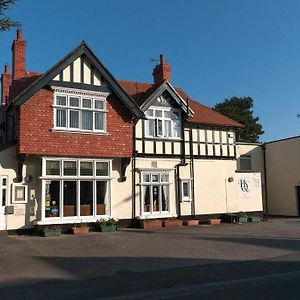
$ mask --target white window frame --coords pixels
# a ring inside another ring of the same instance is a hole
[[[170,107],[151,106],[146,112],[146,117],[145,124],[145,137],[151,138],[168,139],[176,139],[180,140],[182,138],[182,134],[181,130],[182,126],[182,121],[181,116],[180,109],[177,109]],[[179,136],[175,136],[175,132],[174,127],[175,121],[173,117],[172,119],[172,115],[174,112],[179,113],[179,123],[180,127]],[[166,136],[167,132],[167,127],[166,129],[165,122],[167,121],[171,122],[171,136]],[[149,135],[149,126],[150,122],[148,120],[153,120],[153,135]],[[161,121],[162,123],[162,134],[158,134],[158,122]],[[156,117],[155,115],[157,111],[161,111],[162,116],[160,117]],[[147,113],[148,112],[152,110],[154,115],[150,116]],[[170,117],[165,117],[166,112],[170,114]]]
[[[84,133],[90,133],[103,134],[107,133],[107,99],[108,93],[102,93],[80,90],[63,88],[51,87],[54,89],[53,110],[53,129],[56,131],[64,131]],[[82,129],[82,116],[83,112],[92,112],[92,119],[93,129]],[[57,126],[57,110],[64,110],[66,113],[66,126]],[[75,111],[79,112],[78,119],[78,128],[74,127],[71,127],[70,121],[70,117],[71,111]],[[103,129],[96,129],[95,125],[95,117],[97,113],[103,114]],[[79,106],[75,107],[70,105],[70,98],[79,98]],[[66,99],[66,105],[59,105],[56,98],[60,96],[65,97]],[[91,107],[83,107],[83,100],[90,99],[91,101]],[[103,109],[95,108],[96,104],[96,101],[101,101],[103,104]]]
[[[144,171],[140,172],[140,179],[141,193],[140,195],[141,199],[140,203],[141,207],[141,215],[144,216],[151,216],[155,217],[156,216],[160,216],[169,215],[170,213],[170,179],[170,175],[168,171],[162,170],[164,171]],[[153,186],[159,186],[160,191],[159,195],[159,211],[153,211],[153,194],[152,192]],[[145,191],[147,186],[151,187],[150,188],[150,211],[144,211],[144,201]],[[162,210],[162,200],[161,198],[163,186],[167,188],[166,193],[167,191],[167,210]],[[144,175],[149,175],[149,182],[145,181],[144,180]],[[163,181],[162,179],[166,174],[168,177],[168,181]],[[158,181],[153,181],[153,176],[158,176]]]
[[[180,182],[181,199],[182,203],[183,202],[187,201],[188,202],[192,201],[192,198],[191,179],[181,179]],[[183,186],[186,182],[188,185],[188,196],[186,196],[182,193],[184,192]]]
[[[111,201],[112,197],[112,186],[111,181],[113,178],[111,177],[112,171],[112,159],[86,159],[66,158],[42,157],[42,175],[40,178],[42,182],[42,203],[41,207],[42,211],[41,216],[41,221],[38,222],[38,224],[67,223],[74,222],[81,222],[82,220],[94,222],[101,217],[110,217],[112,214],[112,205]],[[45,217],[45,205],[46,187],[47,181],[59,181],[60,187],[59,216],[57,217]],[[76,181],[77,196],[76,203],[76,216],[63,216],[63,185],[64,181]],[[93,181],[93,215],[87,216],[80,216],[80,181]],[[103,181],[107,182],[107,190],[108,196],[107,202],[109,206],[105,215],[97,215],[96,202],[96,187],[97,181]],[[59,161],[60,169],[60,175],[46,175],[46,165],[47,161]],[[93,162],[93,175],[89,176],[80,176],[80,162]],[[65,161],[76,161],[76,175],[63,175],[63,167]],[[108,176],[96,176],[96,162],[104,162],[108,164]]]
[[[28,201],[28,186],[26,184],[22,183],[12,183],[12,204],[26,204]],[[16,195],[17,189],[22,190],[23,196],[23,200],[17,200]]]

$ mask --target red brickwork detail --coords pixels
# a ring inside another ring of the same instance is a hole
[[[109,95],[107,102],[107,134],[105,135],[59,132],[52,131],[54,126],[53,107],[53,92],[45,89],[42,89],[35,95],[22,105],[20,110],[19,139],[19,152],[23,154],[54,155],[80,156],[97,157],[131,157],[132,153],[132,129],[131,120],[132,116],[128,109],[121,102],[115,95]]]

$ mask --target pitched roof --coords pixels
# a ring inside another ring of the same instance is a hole
[[[189,99],[189,105],[194,113],[193,115],[188,117],[187,121],[190,123],[218,126],[239,127],[243,127],[243,125],[230,118],[219,113],[208,107],[203,105],[196,101],[191,100],[189,96],[180,88],[175,88],[176,92],[185,100]],[[142,106],[147,99],[158,87],[157,85],[147,83],[143,83],[131,81],[119,80],[119,82],[122,86],[132,98],[136,101],[138,105]]]

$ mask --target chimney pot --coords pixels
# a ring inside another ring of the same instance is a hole
[[[9,65],[7,64],[5,64],[4,72],[5,74],[9,74],[10,70],[9,72]]]
[[[17,40],[23,40],[23,34],[22,30],[18,29],[17,32]]]

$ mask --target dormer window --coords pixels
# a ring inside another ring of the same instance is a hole
[[[145,122],[145,137],[166,138],[173,138],[177,139],[181,138],[181,117],[180,110],[169,107],[151,107],[145,112],[147,119]]]
[[[67,93],[54,92],[54,130],[61,130],[85,132],[106,133],[106,97],[104,96],[78,92],[76,93],[71,91]]]

